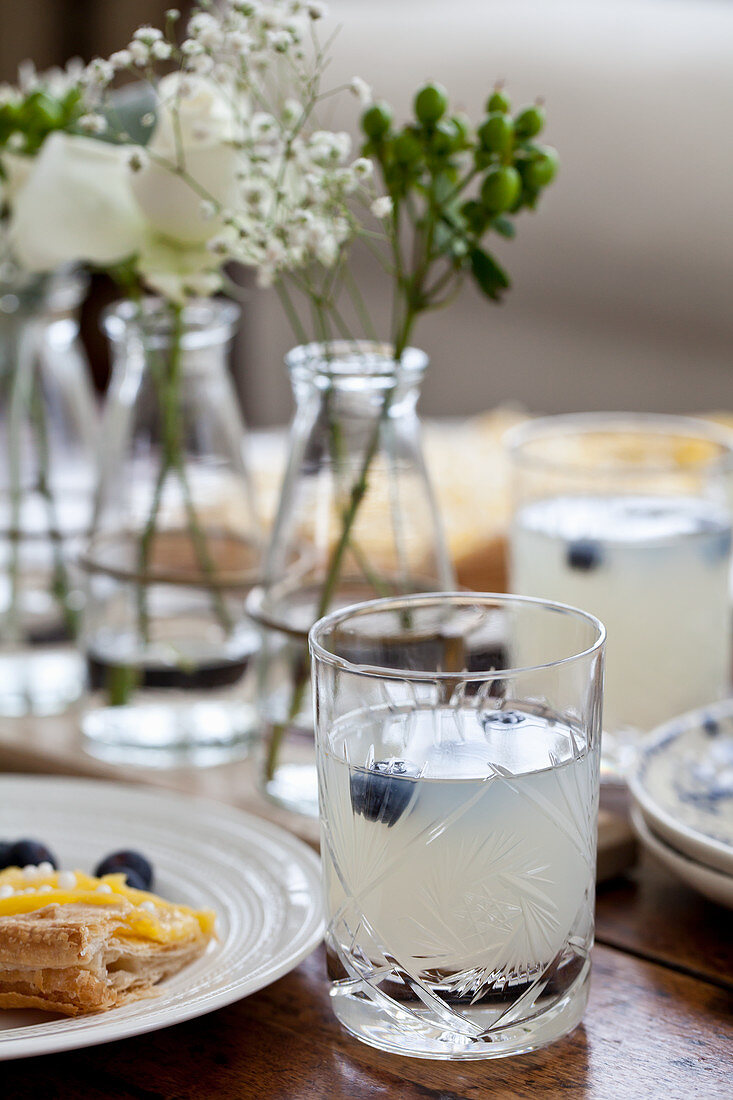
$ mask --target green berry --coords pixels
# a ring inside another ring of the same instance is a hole
[[[430,151],[433,155],[442,156],[446,156],[452,152],[456,146],[459,137],[454,126],[450,120],[446,121],[439,121],[430,134]]]
[[[417,137],[407,127],[396,136],[394,143],[394,157],[401,165],[410,166],[417,164],[422,159],[422,147]]]
[[[525,184],[532,189],[539,189],[547,186],[555,177],[559,163],[556,151],[549,146],[545,146],[528,162],[523,172]]]
[[[379,141],[389,132],[392,122],[393,114],[390,106],[384,102],[372,104],[363,114],[361,120],[361,128],[365,135],[373,141]]]
[[[493,112],[479,128],[478,136],[483,148],[494,153],[504,153],[510,148],[514,138],[514,124],[512,120],[507,114],[499,112]]]
[[[446,112],[448,107],[448,96],[444,86],[437,84],[427,84],[418,91],[415,97],[414,108],[416,118],[423,126],[432,126],[440,120]]]
[[[460,150],[469,148],[471,143],[471,122],[468,116],[463,113],[458,113],[450,119],[455,135],[454,146],[456,150]]]
[[[479,147],[474,151],[474,165],[480,172],[491,166],[495,161],[495,156],[486,149]]]
[[[504,212],[513,206],[520,194],[522,183],[520,175],[515,168],[508,166],[496,166],[489,169],[484,178],[481,189],[481,201],[485,209],[495,214]]]
[[[511,108],[511,104],[509,99],[503,91],[499,88],[495,88],[487,101],[486,108],[486,113],[499,112],[507,113]]]
[[[540,105],[534,105],[523,109],[516,117],[515,122],[515,128],[517,136],[522,139],[534,137],[541,131],[545,123],[545,111]]]

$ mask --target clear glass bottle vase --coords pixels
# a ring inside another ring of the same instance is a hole
[[[233,303],[216,300],[194,302],[180,311],[156,299],[118,304],[105,315],[104,326],[113,348],[113,375],[103,423],[103,444],[92,534],[83,561],[87,579],[87,601],[82,639],[91,696],[81,725],[90,751],[106,759],[153,766],[185,762],[206,765],[246,751],[256,722],[252,705],[247,701],[244,674],[259,638],[244,613],[245,595],[261,575],[262,541],[244,455],[244,427],[226,362],[239,311]]]
[[[79,309],[88,284],[82,272],[68,270],[41,277],[25,275],[6,263],[0,272],[0,715],[9,716],[60,714],[77,700],[84,687],[83,668],[74,644],[82,598],[77,578],[70,566],[75,546],[88,533],[93,495],[98,417],[87,361],[79,336]]]
[[[266,560],[264,584],[253,591],[248,600],[248,611],[261,630],[261,643],[257,661],[257,700],[263,739],[262,783],[265,794],[283,806],[313,816],[318,810],[307,635],[311,625],[329,609],[381,596],[454,588],[453,572],[422,455],[420,426],[416,408],[428,356],[410,347],[396,363],[389,346],[370,342],[337,341],[297,347],[286,358],[296,402],[284,482]]]

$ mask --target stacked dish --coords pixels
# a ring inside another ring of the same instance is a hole
[[[632,799],[632,823],[642,843],[671,871],[689,885],[710,899],[733,908],[733,698],[671,721],[658,729],[643,743],[628,780]]]

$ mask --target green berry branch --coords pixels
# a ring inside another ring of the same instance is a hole
[[[450,303],[468,276],[489,299],[498,300],[511,283],[507,273],[487,249],[484,241],[492,231],[505,238],[515,237],[514,216],[524,209],[535,209],[543,189],[554,179],[559,161],[555,150],[536,141],[545,124],[545,112],[539,102],[512,115],[509,97],[497,86],[486,102],[486,115],[474,130],[465,114],[450,114],[448,95],[442,86],[430,83],[419,90],[414,99],[414,119],[395,129],[392,107],[381,101],[366,109],[360,123],[366,139],[362,153],[373,160],[390,203],[387,230],[394,276],[392,338],[397,360],[407,344],[418,315]]]

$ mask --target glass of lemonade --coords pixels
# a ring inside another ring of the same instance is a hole
[[[603,779],[619,778],[638,735],[681,713],[722,697],[729,687],[731,668],[730,568],[733,455],[730,438],[710,424],[680,417],[622,414],[585,414],[543,418],[512,432],[508,439],[513,468],[514,514],[511,537],[511,589],[517,593],[557,600],[585,608],[603,620],[608,632],[602,768]]]
[[[497,1057],[532,1050],[563,1036],[580,1022],[587,999],[593,926],[604,628],[592,615],[565,606],[532,599],[466,593],[421,595],[377,600],[340,610],[320,620],[311,630],[322,850],[328,925],[326,939],[333,1010],[343,1025],[360,1040],[388,1051],[425,1058],[462,1059]]]

